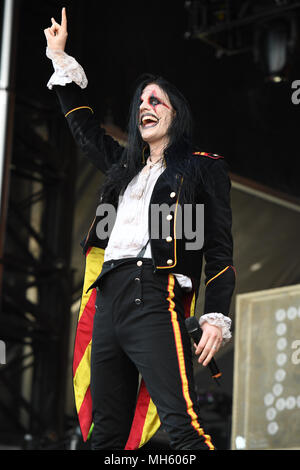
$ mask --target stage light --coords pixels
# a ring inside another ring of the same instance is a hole
[[[290,16],[289,16],[266,21],[257,26],[256,25],[254,51],[255,60],[261,67],[265,75],[266,80],[275,83],[280,83],[288,78],[288,67],[296,44],[297,34],[297,24],[294,18]]]
[[[275,75],[276,76],[270,77],[270,80],[276,83],[278,83],[284,80],[283,79],[283,78],[279,76]]]

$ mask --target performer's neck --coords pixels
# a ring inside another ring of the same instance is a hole
[[[160,142],[151,144],[149,144],[150,150],[150,158],[153,163],[157,162],[164,154],[164,151],[167,145],[167,142],[165,141],[161,142],[160,140]]]

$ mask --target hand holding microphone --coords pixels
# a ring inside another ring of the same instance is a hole
[[[187,330],[194,342],[197,347],[195,353],[200,355],[198,362],[202,361],[204,356],[203,366],[208,365],[212,375],[216,382],[220,385],[217,379],[222,375],[213,357],[214,353],[218,350],[222,340],[222,338],[220,338],[214,333],[209,336],[206,342],[205,346],[200,344],[203,332],[199,324],[198,320],[194,317],[190,317],[185,320]]]

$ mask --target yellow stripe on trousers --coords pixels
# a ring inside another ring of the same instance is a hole
[[[175,304],[173,300],[174,296],[174,287],[175,279],[173,274],[169,274],[168,279],[168,292],[169,294],[167,299],[169,302],[169,310],[171,314],[171,318],[176,346],[179,369],[181,378],[183,395],[187,406],[187,412],[191,418],[191,424],[196,431],[198,432],[199,436],[203,436],[206,443],[210,450],[214,450],[214,446],[211,442],[210,436],[205,434],[198,421],[198,417],[193,408],[193,404],[189,394],[188,383],[186,372],[181,334],[176,311],[174,310]]]
[[[73,378],[73,382],[75,395],[75,399],[76,409],[79,414],[80,409],[85,397],[87,391],[90,385],[90,373],[91,351],[91,345],[92,341],[91,340],[86,349],[76,370],[75,374]]]
[[[91,247],[91,248],[86,255],[86,260],[84,280],[80,308],[78,317],[78,321],[79,321],[93,291],[91,289],[88,293],[87,290],[92,283],[96,280],[101,271],[104,260],[104,249],[96,247]]]
[[[159,428],[161,424],[157,411],[156,407],[153,402],[152,399],[150,399],[145,422],[139,447],[143,446],[152,436],[158,429]]]

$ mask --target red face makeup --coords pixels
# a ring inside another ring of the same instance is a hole
[[[146,86],[141,96],[139,112],[139,128],[144,141],[149,143],[157,142],[160,140],[166,140],[168,129],[173,118],[174,112],[168,97],[164,91],[156,84],[151,84]]]
[[[158,98],[157,94],[155,89],[153,89],[151,94],[148,98],[148,101],[149,107],[150,105],[155,112],[156,107],[159,105],[165,106],[168,109],[170,109],[170,106],[169,106],[162,100]],[[141,96],[141,105],[143,101]]]

